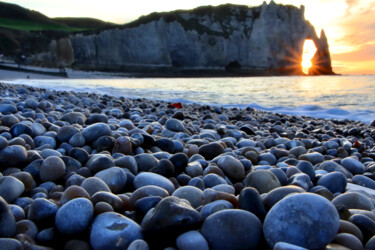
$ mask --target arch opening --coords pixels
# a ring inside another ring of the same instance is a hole
[[[308,39],[304,41],[303,51],[301,64],[303,73],[308,74],[308,71],[309,69],[312,65],[312,61],[311,61],[317,49],[314,43],[311,39]]]

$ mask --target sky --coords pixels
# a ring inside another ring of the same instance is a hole
[[[375,74],[375,0],[273,0],[279,4],[291,4],[296,6],[305,5],[305,18],[311,22],[315,27],[318,35],[323,27],[328,39],[332,60],[333,69],[336,73],[349,74]],[[169,0],[138,0],[134,1],[124,0],[12,0],[5,0],[4,2],[14,3],[30,9],[38,11],[50,17],[92,17],[107,21],[123,24],[136,19],[140,16],[155,12],[169,11],[177,9],[190,9],[204,5],[218,5],[228,3],[255,6],[262,4],[264,0],[191,0],[187,1]],[[312,45],[307,43],[305,47],[304,59],[306,63],[313,54],[315,49]],[[270,0],[265,1],[269,3]]]

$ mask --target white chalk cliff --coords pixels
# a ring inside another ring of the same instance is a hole
[[[289,5],[279,5],[272,2],[256,7],[229,5],[223,5],[216,7],[207,6],[188,11],[177,11],[166,13],[153,13],[121,28],[103,31],[97,34],[84,35],[78,34],[71,36],[69,42],[74,59],[69,61],[75,68],[137,72],[181,72],[213,70],[220,71],[233,71],[260,74],[302,74],[301,63],[304,43],[306,39],[312,39],[318,49],[313,61],[319,63],[320,67],[325,67],[322,72],[311,69],[314,74],[325,74],[332,73],[331,62],[327,39],[323,31],[321,40],[317,35],[313,26],[305,19],[303,5],[299,8]],[[55,51],[56,55],[63,54]]]

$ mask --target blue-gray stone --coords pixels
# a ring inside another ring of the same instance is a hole
[[[94,209],[93,205],[89,199],[83,198],[76,198],[66,203],[61,207],[59,209],[56,214],[55,220],[55,224],[58,231],[64,234],[70,235],[82,232],[89,226],[92,218],[94,214]]]
[[[267,212],[265,208],[261,197],[258,191],[254,188],[250,187],[246,187],[241,191],[239,196],[238,198],[239,208],[250,212],[254,214],[259,218],[263,219],[265,216]]]
[[[313,183],[312,183],[310,178],[307,174],[303,173],[296,173],[298,174],[294,174],[289,180],[288,184],[291,185],[299,186],[300,187],[307,191],[312,187],[313,187]]]
[[[229,201],[223,200],[217,200],[203,206],[200,212],[202,216],[203,220],[212,214],[225,209],[233,209],[233,205]]]
[[[262,153],[264,154],[260,154],[258,160],[258,164],[260,165],[264,164],[262,165],[275,165],[277,161],[276,157],[273,154],[269,153]],[[265,163],[260,163],[260,162],[264,162]]]
[[[12,145],[6,147],[0,151],[0,165],[5,164],[8,166],[11,166],[26,162],[27,158],[27,153],[26,149],[22,146],[18,145]]]
[[[102,170],[108,169],[115,166],[115,164],[111,156],[106,154],[94,154],[96,155],[92,155],[87,162],[86,161],[85,167],[89,168],[92,172],[92,173],[96,173]]]
[[[352,176],[352,174],[345,168],[337,163],[333,161],[326,161],[322,163],[321,163],[319,167],[319,169],[324,170],[327,172],[333,172],[335,171],[343,173],[347,178],[351,178]]]
[[[97,192],[102,191],[111,192],[110,188],[108,186],[105,182],[100,179],[96,177],[90,177],[86,179],[81,183],[81,187],[83,188],[92,196]]]
[[[143,239],[142,229],[137,223],[130,219],[120,214],[113,212],[108,212],[97,215],[94,220],[91,227],[90,236],[90,241],[91,245],[94,250],[98,249],[104,249],[108,250],[117,249],[126,249],[134,241],[139,239]]]
[[[176,119],[172,118],[170,120],[169,118],[165,124],[165,127],[170,130],[176,132],[182,132],[184,129],[184,127],[182,123],[180,123],[182,122]]]
[[[45,136],[38,136],[34,138],[34,140],[36,147],[40,147],[46,145],[50,145],[51,147],[51,148],[55,149],[56,147],[56,141],[53,137]]]
[[[32,202],[28,212],[28,214],[27,219],[31,220],[37,224],[40,223],[47,223],[49,224],[54,222],[54,219],[58,209],[57,205],[48,200],[44,198],[37,198]]]
[[[341,205],[345,206],[349,209],[359,209],[368,210],[370,211],[374,209],[374,202],[371,201],[366,195],[356,192],[347,192],[335,197],[332,201],[332,203],[336,206]]]
[[[18,179],[12,176],[2,176],[4,177],[0,177],[0,196],[4,198],[8,203],[12,203],[14,201],[25,191],[25,187],[23,183]]]
[[[224,184],[228,184],[226,180],[220,176],[216,174],[212,173],[211,173],[209,174],[208,174],[203,177],[203,181],[206,188],[211,188],[217,185]]]
[[[273,173],[278,179],[280,183],[282,186],[287,185],[288,181],[288,178],[285,172],[279,168],[270,168],[269,171]]]
[[[172,196],[179,197],[177,198],[188,200],[191,205],[194,208],[196,208],[202,205],[203,195],[203,194],[202,190],[192,186],[182,186],[184,187],[180,187],[173,192]]]
[[[311,153],[309,153],[300,155],[298,158],[299,160],[303,160],[311,162],[314,165],[320,163],[324,161],[324,157],[321,153],[315,152]]]
[[[135,188],[138,188],[149,185],[153,185],[158,186],[167,190],[170,195],[174,192],[175,188],[172,182],[168,179],[160,175],[153,173],[145,172],[141,172],[143,173],[140,173],[134,178],[133,183]]]
[[[278,242],[284,242],[310,249],[316,249],[323,248],[332,241],[338,231],[340,223],[340,219],[337,211],[333,204],[323,197],[315,194],[307,193],[303,193],[299,194],[294,194],[286,197],[273,206],[265,218],[263,229],[265,238],[271,249]]]
[[[7,237],[13,237],[16,232],[16,222],[11,210],[7,202],[0,196],[0,238]]]
[[[354,175],[357,174],[363,174],[365,171],[365,167],[361,162],[356,159],[351,157],[347,157],[341,161],[341,165],[347,169],[350,172]]]
[[[366,176],[360,175],[355,175],[352,179],[352,183],[366,187],[373,189],[375,189],[375,181],[372,179]]]
[[[260,194],[266,193],[277,187],[281,186],[281,185],[277,177],[271,172],[267,170],[263,170],[261,169],[249,173],[246,177],[244,181],[245,186],[252,187],[253,187],[258,190]]]
[[[275,205],[278,202],[288,195],[292,193],[304,193],[305,191],[304,189],[298,186],[288,185],[289,186],[284,186],[276,188],[269,192],[265,197],[263,202],[265,206],[269,209]]]
[[[205,250],[209,250],[209,248],[208,244],[206,240],[202,235],[202,234],[197,231],[191,231],[184,233],[177,237],[176,242],[176,244],[179,250],[189,250],[194,249]]]
[[[82,134],[84,137],[86,142],[92,142],[98,139],[99,137],[109,135],[111,134],[111,131],[110,126],[104,123],[96,123],[91,125],[90,125],[85,128],[82,130]]]
[[[300,161],[297,165],[296,167],[301,171],[309,176],[312,182],[316,181],[315,180],[315,171],[313,166],[310,162],[306,161]]]
[[[26,134],[30,136],[33,136],[33,129],[29,126],[23,123],[17,123],[11,127],[9,132],[10,132],[13,137],[17,137],[23,134]]]
[[[155,157],[149,154],[143,153],[142,154],[136,155],[134,158],[137,164],[139,172],[140,171],[150,171],[150,169],[157,165],[158,161]]]
[[[344,193],[346,189],[347,182],[347,178],[346,177],[343,173],[339,172],[332,172],[325,175],[324,175],[318,180],[317,185],[320,185],[325,187],[333,193]]]
[[[127,177],[126,174],[121,168],[117,167],[111,167],[111,168],[100,171],[94,175],[96,177],[102,180],[106,183],[113,193],[118,193],[122,190],[123,190],[125,186],[127,181]]]
[[[213,214],[206,218],[201,228],[201,233],[208,242],[210,249],[219,249],[217,250],[226,249],[256,249],[261,241],[262,229],[262,225],[259,219],[253,214],[247,211],[236,209],[226,209]]]
[[[16,113],[18,111],[16,106],[12,104],[0,104],[0,113],[7,114],[12,113]]]

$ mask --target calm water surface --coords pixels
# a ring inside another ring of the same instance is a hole
[[[147,98],[157,100],[180,101],[184,103],[196,103],[245,108],[249,106],[264,110],[283,113],[328,118],[360,120],[368,123],[375,118],[375,75],[370,76],[330,76],[308,77],[250,77],[226,78],[116,78],[45,80],[27,80],[7,81],[11,83],[20,83],[40,87],[59,90],[83,91],[135,98]]]

